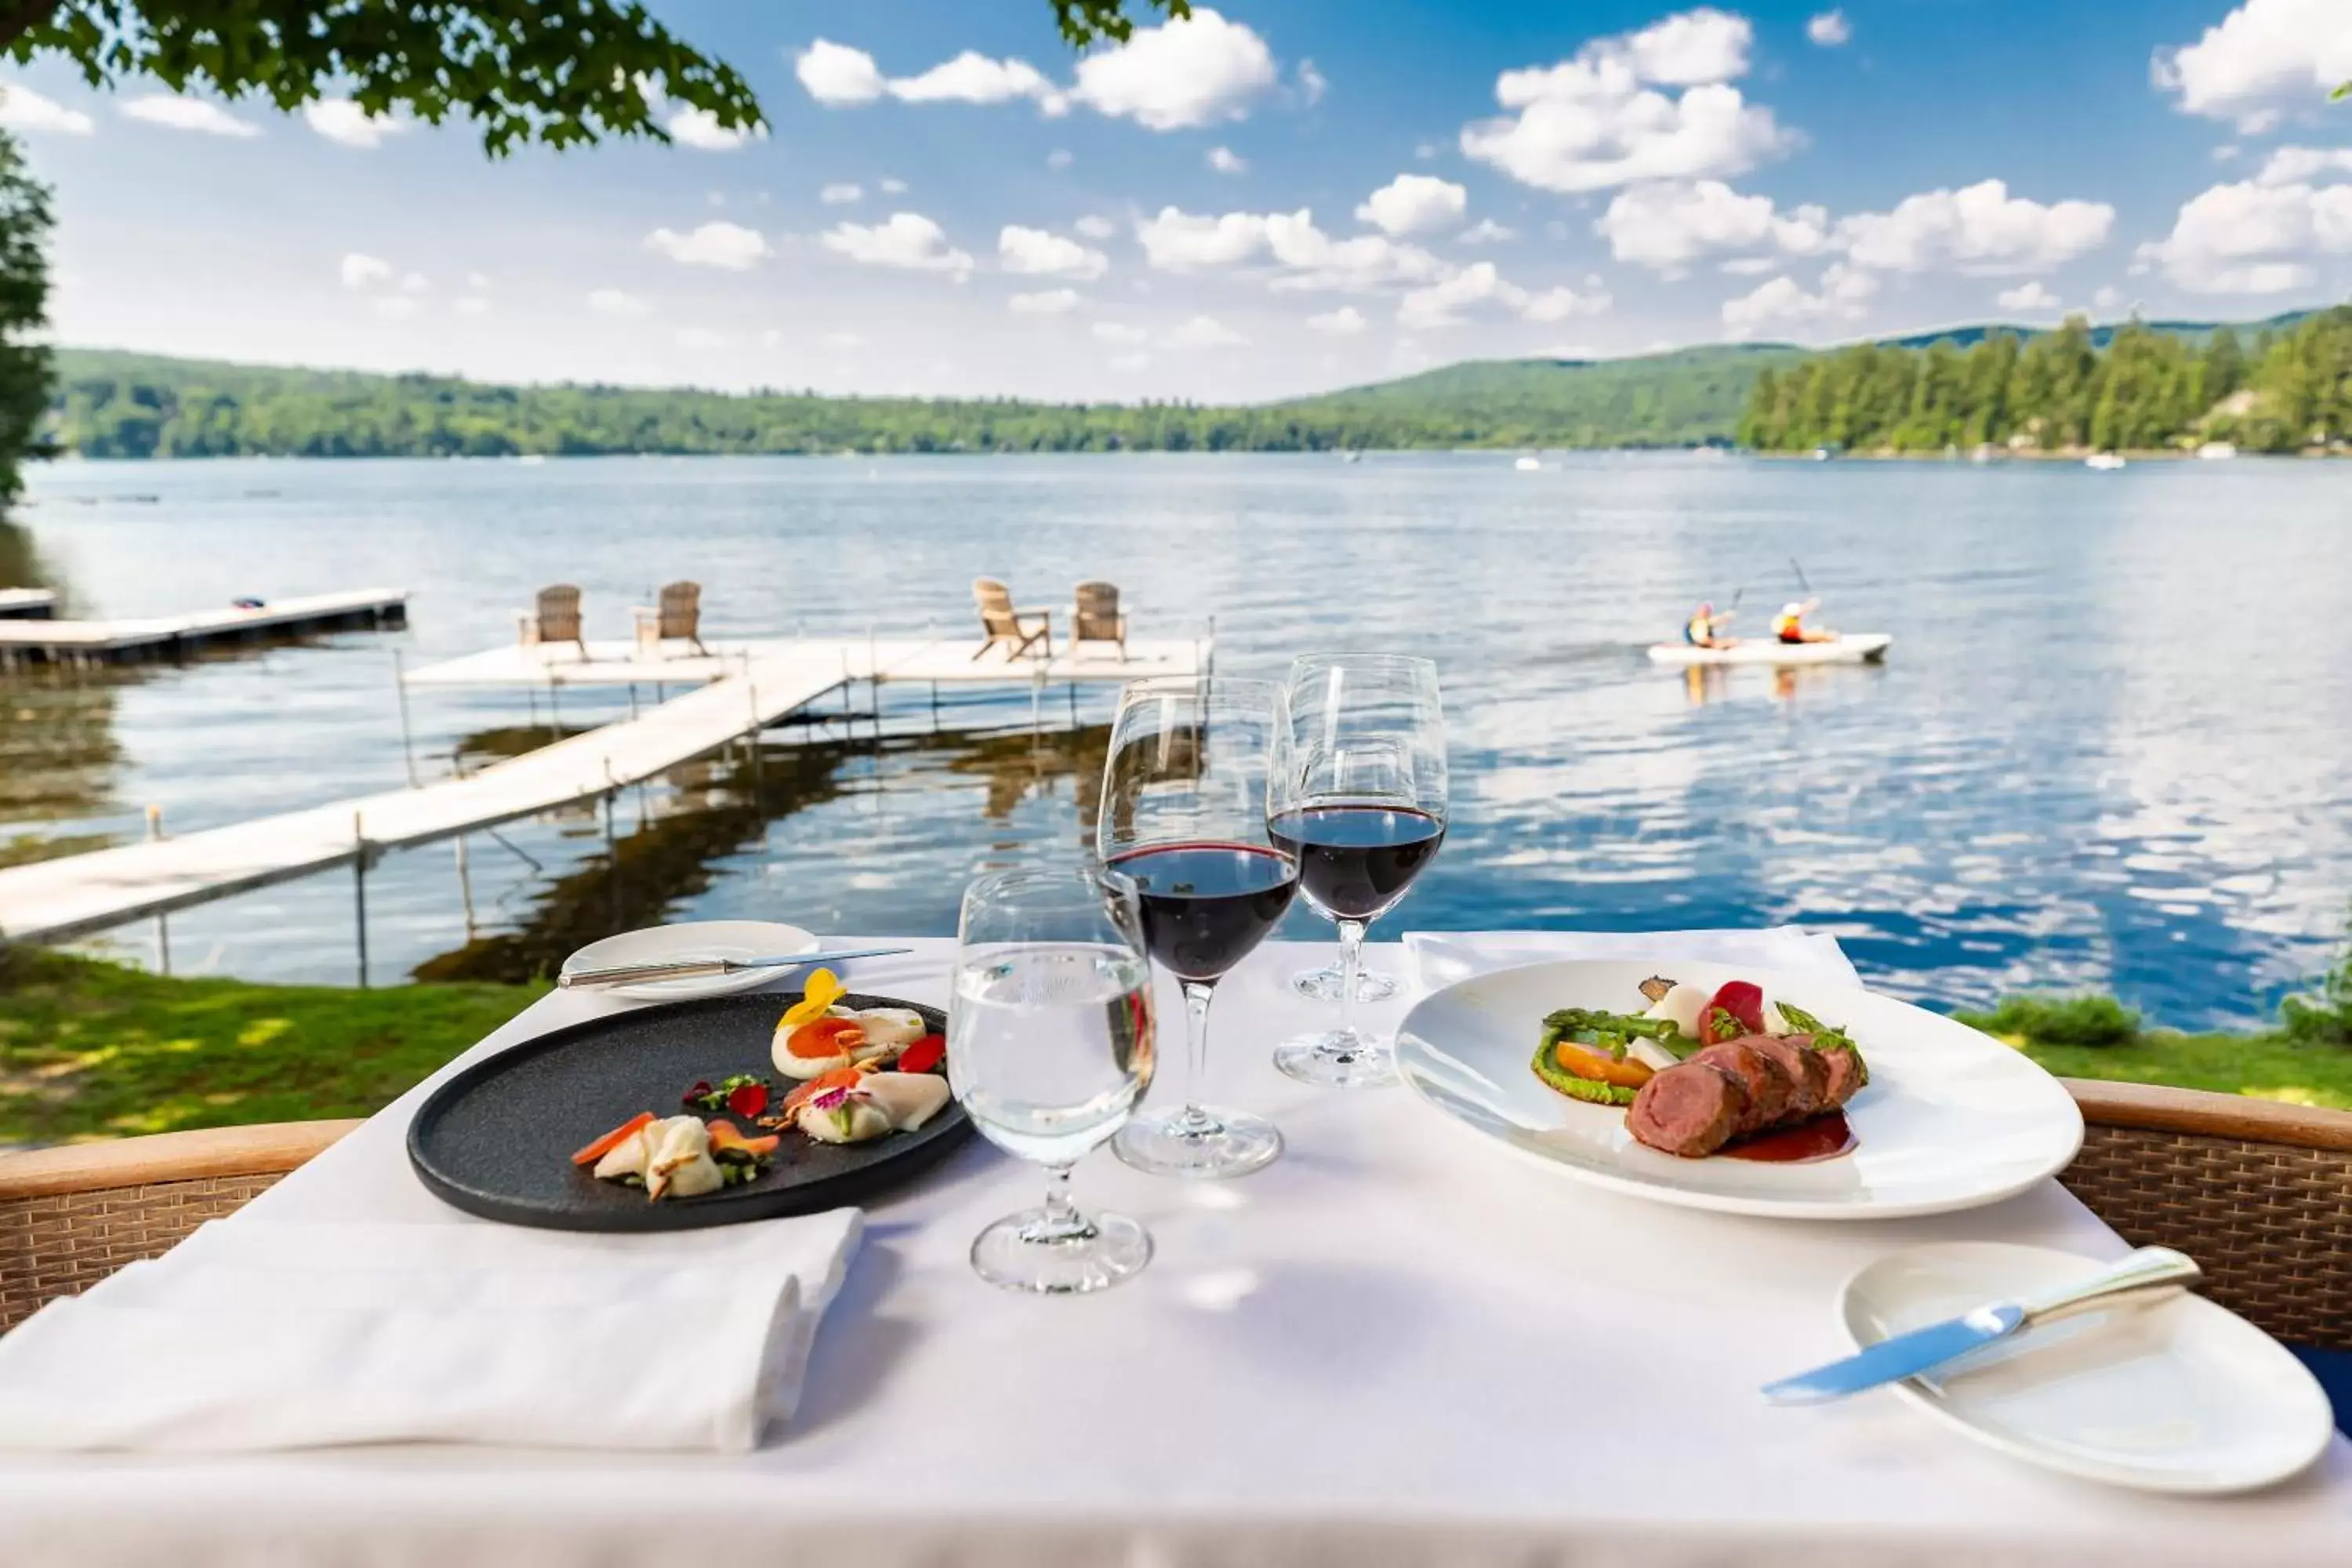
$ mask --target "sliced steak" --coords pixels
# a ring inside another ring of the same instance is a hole
[[[1729,1069],[1695,1058],[1659,1072],[1641,1088],[1627,1115],[1627,1127],[1638,1142],[1667,1153],[1690,1159],[1713,1154],[1732,1138],[1748,1108],[1748,1092],[1740,1077]]]
[[[1793,1088],[1785,1114],[1790,1121],[1809,1117],[1832,1108],[1828,1089],[1828,1068],[1822,1054],[1811,1048],[1811,1036],[1784,1037],[1762,1036],[1747,1037],[1737,1043],[1747,1045],[1779,1066],[1791,1080]]]
[[[1866,1081],[1866,1073],[1861,1057],[1848,1048],[1808,1053],[1815,1056],[1823,1063],[1827,1075],[1827,1095],[1825,1108],[1843,1108]]]
[[[1715,1065],[1740,1079],[1749,1101],[1736,1132],[1747,1134],[1772,1125],[1785,1118],[1797,1086],[1779,1063],[1755,1047],[1752,1039],[1740,1039],[1711,1045],[1694,1054],[1688,1061]]]

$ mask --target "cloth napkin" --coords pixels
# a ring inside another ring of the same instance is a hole
[[[226,1451],[404,1441],[649,1449],[748,1450],[795,1405],[816,1325],[844,1277],[863,1229],[857,1209],[812,1216],[649,1236],[580,1236],[477,1223],[322,1225],[232,1219],[209,1223],[162,1259],[133,1264],[79,1298],[54,1300],[0,1341],[0,1447]]]
[[[1423,991],[1433,991],[1473,975],[1523,964],[1559,960],[1647,961],[1676,958],[1817,976],[1841,984],[1859,985],[1859,976],[1833,937],[1790,926],[1751,931],[1729,930],[1641,932],[1522,931],[1469,932],[1408,932],[1403,939],[1414,980]]]

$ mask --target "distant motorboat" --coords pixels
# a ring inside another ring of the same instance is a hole
[[[1362,456],[1361,450],[1350,449],[1342,452],[1342,459],[1344,463],[1353,464],[1360,462]]]
[[[525,454],[519,457],[517,460],[521,466],[539,466],[543,465],[546,459],[542,454]]]
[[[1544,466],[1539,459],[1532,456],[1521,456],[1516,459],[1514,466],[1516,470],[1525,472],[1540,471]]]
[[[1779,667],[1848,663],[1878,663],[1884,660],[1894,638],[1890,634],[1843,634],[1830,641],[1785,644],[1773,637],[1739,640],[1727,647],[1706,647],[1685,642],[1653,645],[1646,650],[1652,662],[1682,666],[1756,665]]]
[[[1811,455],[1814,461],[1828,461],[1835,455],[1829,446],[1824,445],[1816,447]]]
[[[2093,453],[2084,459],[2085,467],[2097,471],[2112,471],[2126,468],[2126,461],[2122,456],[2110,452]]]
[[[2203,443],[2196,450],[2197,458],[2207,460],[2224,460],[2236,458],[2239,451],[2232,443],[2218,441]]]

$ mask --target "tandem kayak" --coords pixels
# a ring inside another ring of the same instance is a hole
[[[1706,648],[1685,643],[1654,644],[1648,648],[1649,659],[1661,664],[1683,666],[1750,665],[1784,666],[1851,663],[1883,662],[1894,638],[1888,634],[1848,634],[1828,642],[1790,644],[1769,638],[1743,640],[1727,648]]]

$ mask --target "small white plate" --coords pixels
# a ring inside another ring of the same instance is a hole
[[[1787,1218],[1874,1220],[1963,1209],[2004,1199],[2063,1169],[2083,1140],[2082,1114],[2062,1084],[2019,1051],[1951,1020],[1851,986],[1751,968],[1662,959],[1654,963],[1557,961],[1473,976],[1425,997],[1403,1020],[1397,1048],[1402,1077],[1439,1112],[1562,1174],[1639,1197],[1719,1212]],[[1740,978],[1850,1031],[1869,1065],[1871,1081],[1845,1109],[1858,1144],[1850,1153],[1810,1163],[1769,1163],[1727,1157],[1681,1159],[1639,1144],[1626,1129],[1624,1109],[1570,1100],[1535,1077],[1531,1066],[1546,1014],[1568,1006],[1637,1013],[1645,1005],[1638,984],[1658,973],[1709,988]]]
[[[565,959],[562,973],[697,957],[743,959],[778,956],[815,951],[820,944],[815,935],[797,926],[770,922],[726,921],[678,923],[620,933],[584,946]],[[611,988],[608,994],[633,999],[665,1001],[751,991],[791,971],[766,969],[704,978],[668,980]]]
[[[2294,1476],[2326,1449],[2334,1428],[2330,1403],[2309,1370],[2268,1334],[2202,1296],[2185,1294],[2156,1304],[2061,1320],[1980,1352],[1941,1375],[1893,1384],[1896,1394],[1990,1447],[2058,1471],[2117,1485],[2167,1492],[2212,1494],[2256,1489]],[[2095,1272],[2101,1262],[2050,1248],[1998,1243],[1952,1243],[1917,1247],[1877,1259],[1846,1282],[1838,1306],[1841,1323],[1858,1349],[1990,1301],[2055,1289]]]

